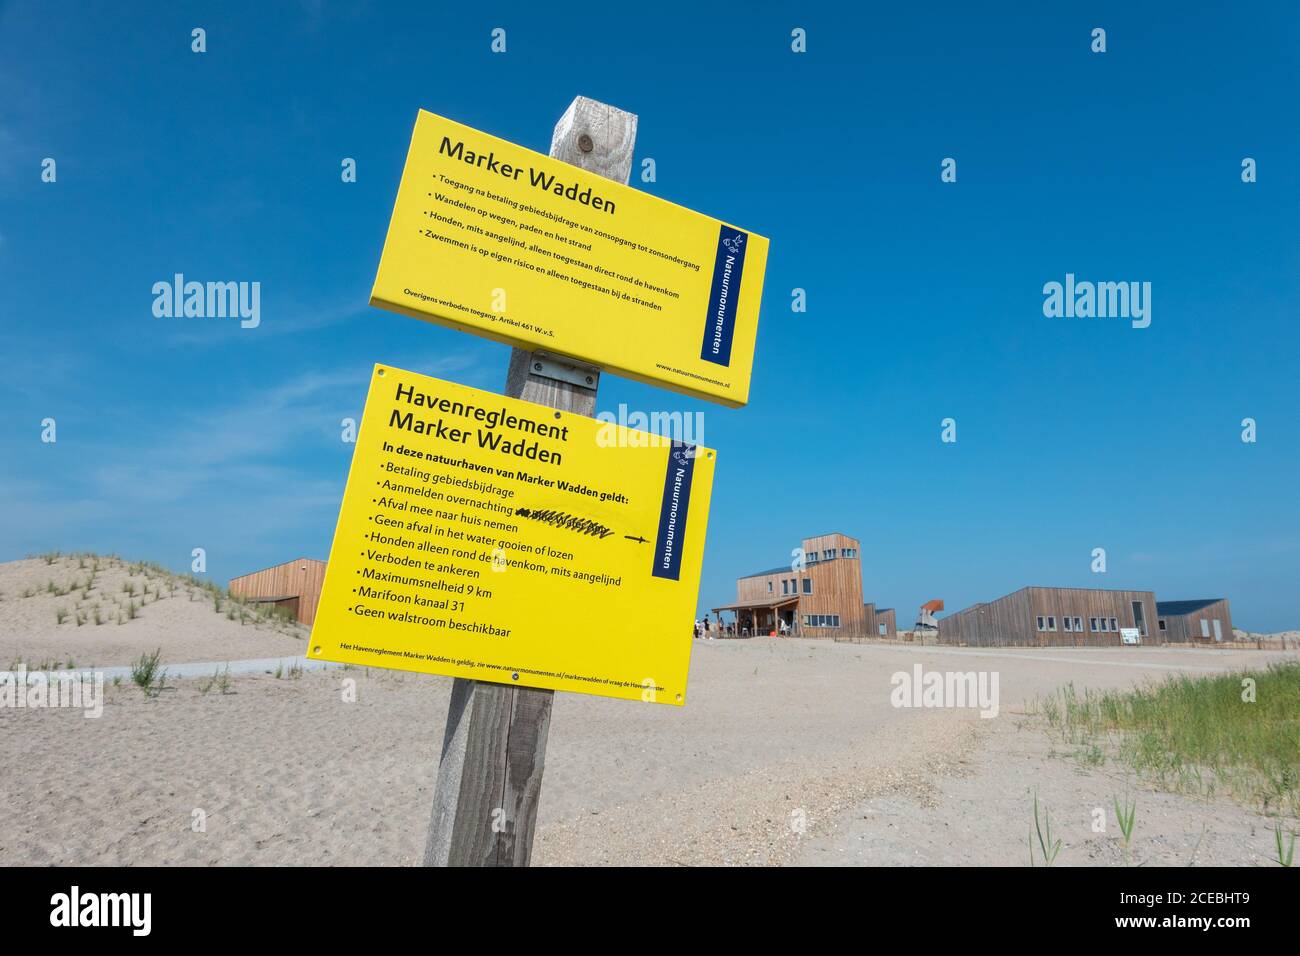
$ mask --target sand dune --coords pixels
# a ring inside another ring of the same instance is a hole
[[[133,564],[117,558],[86,555],[36,558],[0,564],[0,669],[62,667],[124,666],[161,647],[163,662],[227,660],[300,654],[306,649],[307,629],[295,623],[258,616],[253,608],[234,604],[223,593],[213,594],[194,581],[169,573],[155,565]]]

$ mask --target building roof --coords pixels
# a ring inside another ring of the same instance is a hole
[[[771,569],[752,573],[740,576],[741,579],[763,576],[779,573],[796,573],[788,565],[784,565]]]
[[[964,613],[980,607],[987,606],[1007,599],[1024,591],[1034,590],[1053,591],[1080,591],[1100,593],[1133,593],[1150,594],[1154,596],[1154,592],[1149,589],[1135,588],[1098,588],[1066,587],[1035,585],[1028,585],[990,601],[973,604],[959,611],[952,612],[949,617]]]
[[[1199,599],[1157,602],[1157,610],[1158,614],[1169,616],[1180,616],[1190,614],[1224,600],[1221,598],[1214,599]]]
[[[713,611],[774,607],[789,603],[797,603],[800,595],[785,595],[777,599],[774,594],[771,598],[737,602],[712,608]]]
[[[236,576],[231,580],[238,580],[268,571],[297,564],[310,563],[323,565],[328,563],[324,560],[306,557],[302,557],[287,561],[240,575]]]

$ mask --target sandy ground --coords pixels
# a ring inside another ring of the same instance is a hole
[[[831,821],[819,834],[803,843],[793,862],[811,866],[1020,865],[1044,865],[1034,831],[1033,802],[1036,794],[1043,819],[1050,819],[1053,836],[1063,841],[1054,866],[1202,866],[1275,865],[1274,820],[1224,800],[1208,800],[1157,791],[1143,785],[1123,766],[1112,762],[1095,769],[1074,758],[1075,748],[1050,741],[1039,721],[1015,717],[991,722],[980,749],[957,763],[946,766],[923,793],[890,792],[864,801]],[[1113,805],[1136,802],[1136,823],[1127,855]]]
[[[262,658],[304,653],[308,631],[300,626],[263,621],[243,623],[227,618],[228,601],[218,614],[211,596],[180,578],[157,571],[132,573],[132,564],[111,558],[85,559],[63,557],[49,564],[42,557],[0,564],[0,669],[11,670],[24,663],[28,668],[113,666],[129,664],[161,647],[164,661],[180,662]],[[92,560],[101,564],[88,593],[84,587],[92,578]],[[129,604],[137,605],[137,617],[129,618]],[[123,589],[129,582],[135,588],[132,596]],[[61,624],[57,620],[60,609],[67,615]]]
[[[1025,716],[1023,702],[1072,679],[1077,686],[1118,687],[1185,668],[1198,672],[1263,664],[1282,655],[1253,651],[1140,649],[972,650],[765,639],[694,644],[690,706],[679,708],[559,694],[552,722],[534,855],[536,864],[1026,864],[1033,787],[1066,843],[1057,864],[1109,864],[1119,861],[1112,810],[1107,836],[1090,833],[1091,812],[1125,787],[1119,768],[1087,769],[1056,755],[1039,719]],[[88,721],[78,711],[0,709],[0,764],[7,768],[0,812],[0,864],[414,864],[420,859],[450,684],[445,679],[366,669],[306,672],[298,677],[236,676],[230,694],[200,693],[200,681],[188,679],[148,701],[134,687],[111,688],[103,718]],[[1240,806],[1148,792],[1135,786],[1139,805],[1135,861],[1198,863],[1258,863],[1272,836],[1263,818]],[[1001,714],[984,720],[971,710],[894,708],[890,676],[917,661],[931,669],[999,671]]]

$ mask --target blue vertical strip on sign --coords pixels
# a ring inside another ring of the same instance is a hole
[[[695,446],[673,440],[668,456],[658,529],[655,541],[653,576],[679,581],[682,549],[685,535],[696,450]]]
[[[724,366],[729,365],[746,248],[749,236],[743,232],[722,224],[719,236],[700,359]]]

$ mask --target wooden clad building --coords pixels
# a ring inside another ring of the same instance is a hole
[[[307,558],[302,558],[231,579],[229,586],[230,595],[255,603],[270,603],[289,611],[301,622],[308,625],[313,623],[323,585],[326,561]]]
[[[735,603],[711,609],[720,622],[725,611],[734,614],[737,636],[746,636],[789,633],[797,636],[834,638],[874,636],[882,620],[892,633],[894,629],[892,611],[875,612],[874,605],[864,605],[859,541],[844,534],[833,533],[804,539],[790,564],[745,576],[737,580],[737,599]]]
[[[867,603],[864,608],[866,635],[871,636],[893,638],[897,636],[895,611],[891,608],[879,609],[875,607],[874,603]]]
[[[1164,601],[1157,603],[1158,628],[1161,639],[1170,642],[1206,642],[1215,643],[1233,640],[1233,628],[1227,599],[1211,599]]]
[[[1156,631],[1157,611],[1154,593],[1150,591],[1111,590],[1079,588],[1027,587],[991,602],[977,604],[949,615],[938,622],[939,643],[979,646],[1008,645],[1046,646],[1102,646],[1121,644],[1121,628],[1136,628],[1142,641],[1159,640]]]

